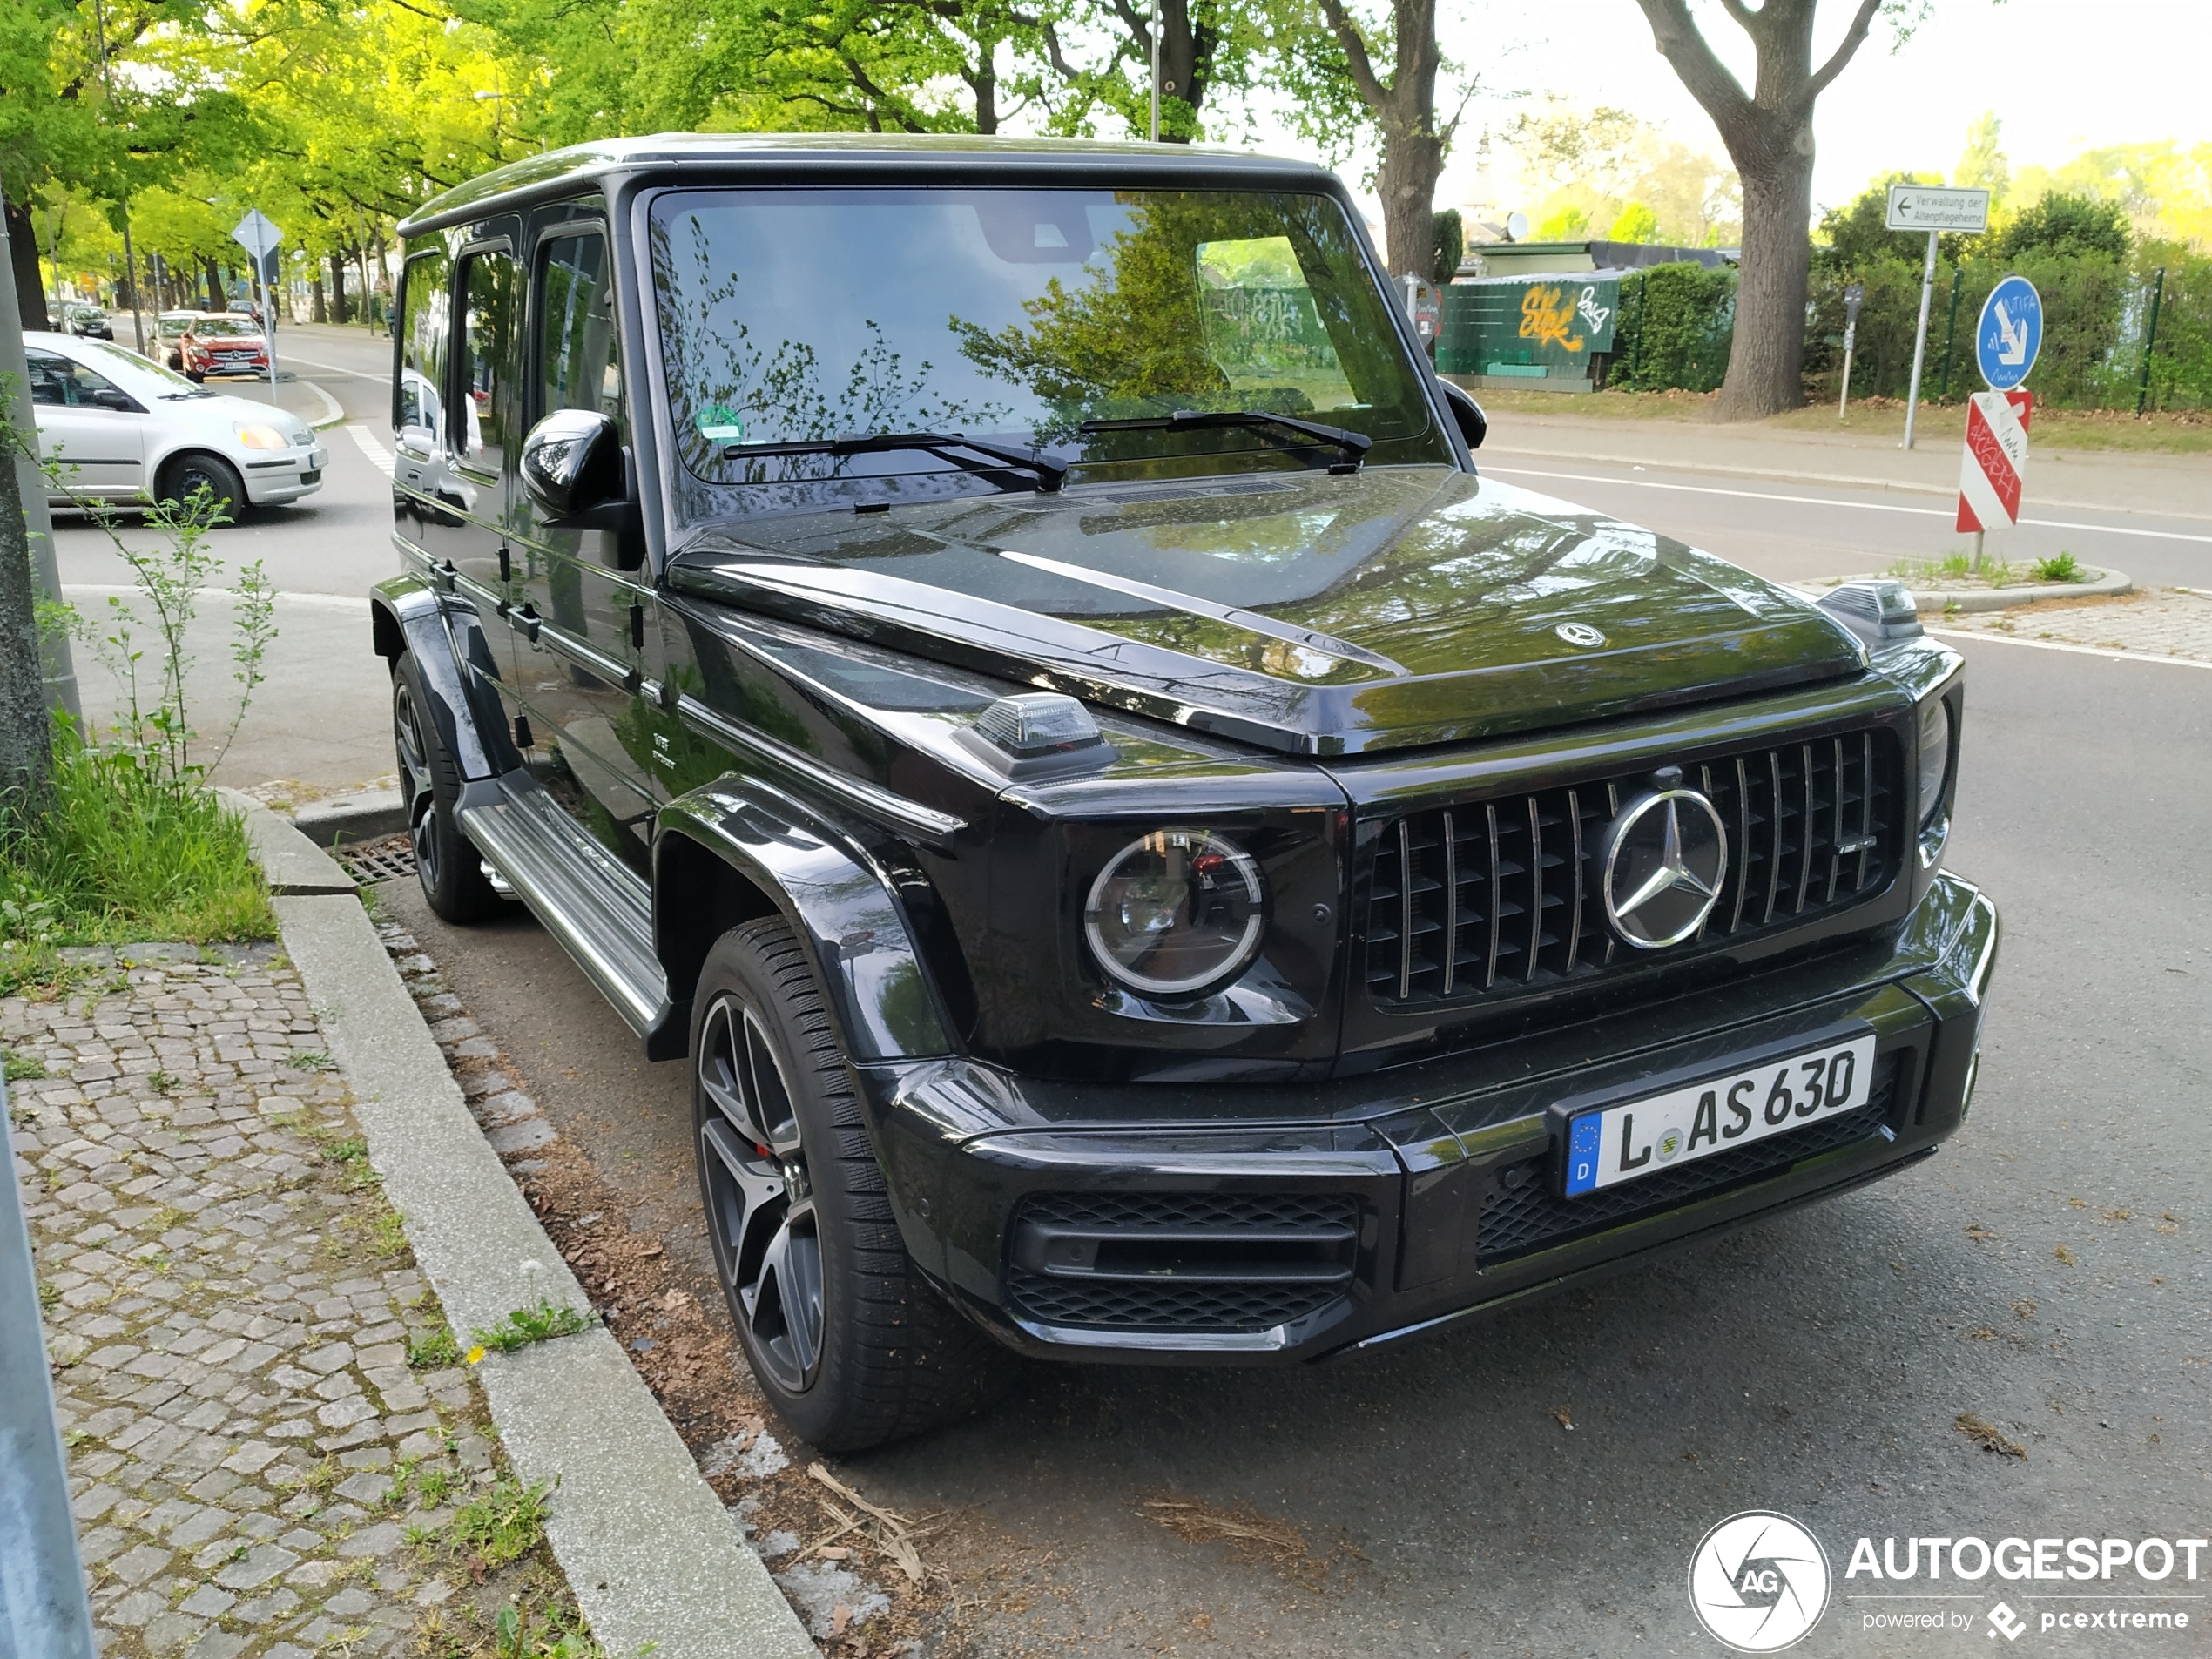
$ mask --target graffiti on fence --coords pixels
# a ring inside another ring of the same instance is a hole
[[[1576,305],[1562,302],[1562,290],[1557,285],[1530,286],[1523,297],[1519,337],[1559,347],[1568,352],[1581,352],[1587,343],[1582,336],[1568,334],[1575,320]]]

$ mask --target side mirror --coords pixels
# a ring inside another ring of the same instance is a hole
[[[631,463],[613,419],[597,410],[565,409],[550,413],[531,428],[523,442],[519,466],[523,484],[546,529],[591,529],[611,533],[617,538],[617,568],[634,570],[644,563],[642,524],[631,481]]]
[[[1480,449],[1487,435],[1487,415],[1477,401],[1464,388],[1440,375],[1437,380],[1448,408],[1470,451]]]
[[[139,406],[125,393],[119,388],[111,387],[105,387],[95,389],[91,401],[97,407],[119,412],[139,412]]]

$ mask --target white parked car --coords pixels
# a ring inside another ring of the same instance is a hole
[[[118,504],[188,498],[203,483],[233,521],[247,507],[295,502],[320,489],[328,454],[307,423],[288,412],[246,399],[213,393],[118,344],[57,334],[29,333],[24,335],[34,412],[42,448],[62,462],[65,488],[49,494],[51,506],[67,508],[93,499]]]

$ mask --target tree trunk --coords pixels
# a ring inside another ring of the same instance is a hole
[[[13,281],[21,327],[27,331],[46,331],[48,321],[32,217],[28,206],[10,199],[5,208],[5,231],[10,255]]]
[[[1812,156],[1792,152],[1759,175],[1743,169],[1744,224],[1733,340],[1728,368],[1714,415],[1721,421],[1754,420],[1804,406],[1802,374],[1809,275]]]
[[[203,255],[201,261],[207,290],[207,310],[220,311],[225,305],[225,295],[221,274],[217,262],[212,256]]]
[[[8,394],[0,402],[0,823],[11,831],[42,807],[51,782],[51,728],[46,683],[53,675],[37,622],[37,596],[30,516],[26,511],[25,489],[37,490],[37,515],[44,529],[44,575],[58,598],[58,583],[52,571],[52,538],[44,511],[44,481],[19,449],[37,450],[36,427],[28,401],[27,371],[18,328],[0,320],[0,374],[7,376]],[[28,230],[30,217],[9,203],[0,213],[9,255],[0,278],[0,301],[11,296],[18,313],[27,293],[14,279],[28,241],[16,233],[18,225]],[[65,706],[74,707],[75,688],[72,676],[56,683]],[[57,646],[62,672],[69,675],[66,640]],[[27,297],[39,298],[35,285]]]
[[[1382,160],[1377,184],[1382,202],[1388,267],[1393,276],[1411,274],[1429,278],[1434,258],[1433,196],[1444,164],[1444,144],[1433,130],[1433,119],[1426,129],[1417,127],[1393,134],[1386,125]]]
[[[316,323],[323,323],[328,320],[324,283],[319,266],[314,268],[315,273],[310,280],[310,321]]]
[[[1383,206],[1386,264],[1391,275],[1429,276],[1434,260],[1433,196],[1451,135],[1437,123],[1435,93],[1442,58],[1437,37],[1435,0],[1392,0],[1394,62],[1389,82],[1380,80],[1363,33],[1339,0],[1320,0],[1323,14],[1345,58],[1352,82],[1379,128],[1382,154],[1377,183]]]
[[[330,272],[332,293],[330,321],[341,325],[348,320],[345,262],[341,252],[334,250],[327,256]]]

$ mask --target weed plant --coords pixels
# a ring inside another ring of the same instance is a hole
[[[225,516],[204,487],[187,501],[152,505],[144,517],[155,545],[146,551],[125,539],[111,510],[94,502],[85,510],[134,572],[136,600],[112,596],[97,616],[51,599],[40,605],[40,628],[67,633],[114,675],[122,695],[118,720],[103,735],[57,717],[51,788],[44,799],[0,802],[0,991],[53,981],[57,947],[145,939],[254,941],[275,936],[266,887],[239,819],[203,787],[239,729],[274,637],[273,592],[258,560],[239,570],[230,649],[236,689],[210,747],[194,728],[187,637],[201,593],[219,567],[208,539]],[[13,425],[0,420],[0,464],[10,463],[23,441]],[[65,484],[59,464],[35,456],[51,489]]]

